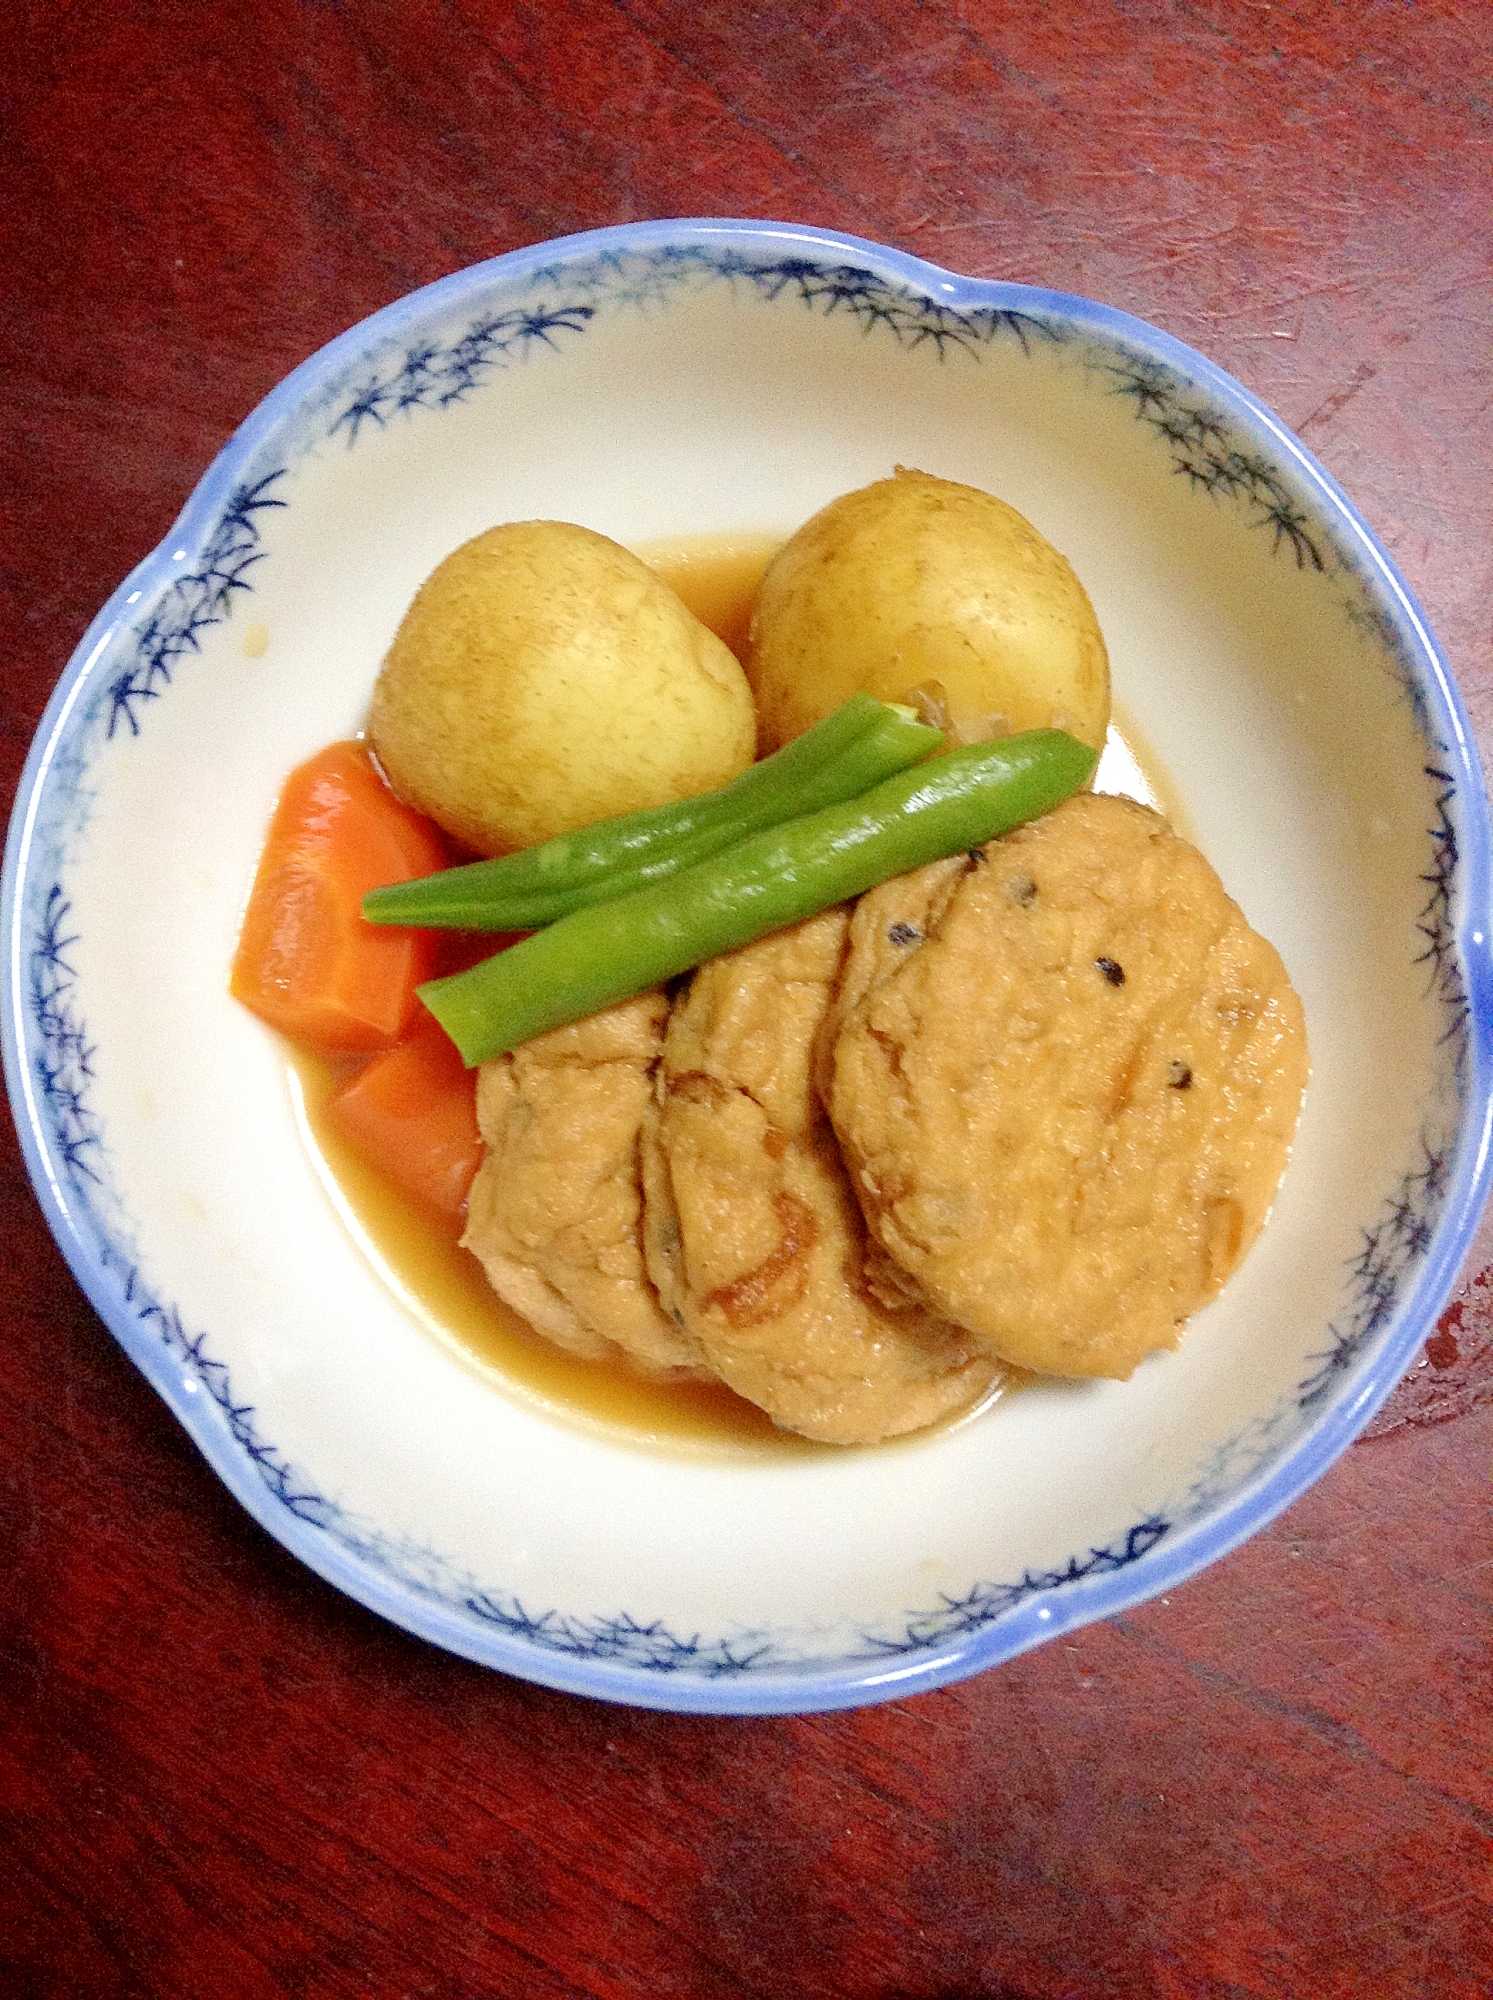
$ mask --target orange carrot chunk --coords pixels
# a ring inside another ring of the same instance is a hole
[[[466,1068],[452,1043],[431,1016],[421,1015],[401,1043],[374,1058],[331,1096],[326,1111],[330,1123],[365,1162],[423,1205],[459,1225],[468,1191],[483,1154],[475,1110],[475,1072]]]
[[[359,744],[344,741],[322,751],[292,772],[277,803],[238,941],[229,985],[235,997],[297,1044],[318,1053],[376,1051],[395,1043],[416,1011],[415,987],[433,970],[433,944],[428,932],[396,932],[369,924],[361,916],[361,898],[372,888],[418,877],[445,866],[446,852],[430,823],[392,797]]]

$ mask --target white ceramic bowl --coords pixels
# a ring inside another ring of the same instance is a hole
[[[28,763],[7,846],[5,1060],[17,1124],[45,1215],[96,1308],[236,1495],[276,1537],[334,1583],[418,1634],[505,1671],[603,1698],[686,1710],[793,1711],[891,1698],[963,1676],[1174,1585],[1257,1529],[1323,1471],[1369,1417],[1421,1343],[1457,1271],[1485,1194],[1489,1096],[1488,820],[1481,776],[1448,670],[1387,557],[1332,481],[1271,414],[1211,364],[1144,323],[1073,297],[961,278],[868,243],[767,223],[669,222],[602,232],[512,254],[440,282],[359,325],[293,373],[239,429],[162,545],[104,606],[58,687]],[[789,532],[825,501],[905,463],[995,490],[1071,558],[1107,633],[1118,703],[1171,778],[1193,835],[1288,966],[1306,1007],[1315,1070],[1293,1159],[1268,1229],[1219,1300],[1129,1382],[1038,1386],[961,1427],[889,1449],[776,1453],[655,1448],[550,1413],[466,1363],[399,1300],[345,1227],[304,1143],[281,1049],[226,993],[226,970],[271,804],[292,765],[360,724],[378,662],[419,580],[461,540],[505,518],[565,517],[632,544],[717,530]]]

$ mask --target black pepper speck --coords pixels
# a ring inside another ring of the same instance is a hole
[[[1123,968],[1113,959],[1106,957],[1100,957],[1095,960],[1096,967],[1111,985],[1118,987],[1125,983],[1125,974]]]
[[[899,920],[888,926],[887,935],[889,942],[901,948],[921,941],[921,933],[915,925]]]

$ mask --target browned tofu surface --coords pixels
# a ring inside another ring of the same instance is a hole
[[[919,1303],[877,1295],[866,1267],[866,1231],[813,1083],[814,1045],[830,1007],[847,928],[847,912],[836,909],[701,967],[671,1016],[645,1150],[647,1264],[664,1304],[680,1317],[724,1380],[789,1428],[826,1442],[867,1443],[922,1428],[971,1404],[998,1380],[1002,1370],[981,1343]]]
[[[833,1122],[871,1231],[931,1309],[969,1329],[1006,1361],[1041,1372],[1126,1377],[1147,1353],[1176,1345],[1182,1322],[1220,1288],[1264,1223],[1285,1166],[1308,1072],[1302,1009],[1275,950],[1251,929],[1207,862],[1156,814],[1125,799],[1082,795],[970,857],[919,871],[861,897],[855,916],[838,1037],[822,1063]]]
[[[478,1118],[487,1150],[470,1194],[464,1244],[479,1257],[495,1290],[539,1332],[573,1353],[598,1360],[622,1352],[651,1374],[676,1370],[706,1375],[698,1345],[661,1307],[644,1271],[640,1239],[639,1134],[661,1048],[668,1001],[654,991],[535,1039],[484,1067],[478,1079]]]

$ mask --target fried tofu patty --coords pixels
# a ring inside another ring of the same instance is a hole
[[[703,966],[673,1009],[643,1147],[646,1263],[662,1302],[697,1340],[723,1381],[786,1427],[827,1443],[868,1443],[923,1428],[975,1402],[1003,1373],[982,1344],[920,1304],[882,1291],[866,1264],[866,1231],[813,1082],[814,1051],[840,967],[848,920],[844,910],[833,910]]]
[[[641,1252],[639,1134],[661,1048],[668,1000],[654,991],[527,1042],[512,1054],[483,1066],[478,1078],[477,1117],[487,1151],[470,1192],[464,1245],[478,1255],[496,1292],[539,1332],[576,1355],[598,1360],[623,1352],[649,1373],[708,1376],[697,1342],[662,1310],[647,1280]]]
[[[1263,1224],[1284,1170],[1307,1077],[1303,1012],[1276,951],[1251,929],[1207,862],[1154,812],[1121,798],[1081,795],[971,856],[931,866],[862,896],[854,916],[837,1037],[820,1070],[835,1130],[870,1230],[928,1307],[970,1330],[1007,1362],[1054,1375],[1127,1377],[1145,1354],[1176,1345],[1182,1323],[1224,1283]]]

